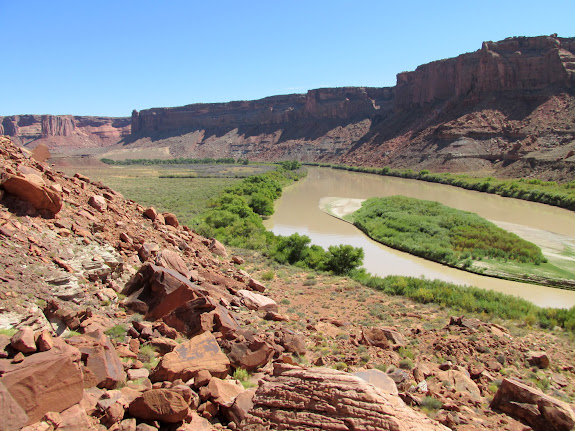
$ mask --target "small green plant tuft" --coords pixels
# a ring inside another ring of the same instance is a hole
[[[436,411],[442,408],[443,404],[440,400],[431,396],[426,396],[422,399],[421,403],[421,407],[425,410],[432,411]]]
[[[247,381],[250,377],[250,375],[248,371],[242,368],[236,368],[233,374],[233,378],[240,381],[241,382]]]
[[[127,330],[126,326],[122,324],[119,324],[105,331],[105,334],[109,336],[112,339],[118,341],[122,340],[125,338]]]
[[[411,370],[414,368],[414,364],[412,360],[408,358],[407,358],[400,360],[399,365],[400,368],[406,370]]]
[[[11,337],[17,332],[17,329],[13,328],[0,328],[0,335],[5,335]]]
[[[346,363],[344,362],[338,362],[333,365],[333,367],[337,370],[346,370],[348,367]]]
[[[72,330],[70,330],[62,337],[67,338],[69,338],[77,336],[80,336],[81,334],[80,332]]]

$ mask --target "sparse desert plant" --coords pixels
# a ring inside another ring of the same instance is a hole
[[[13,328],[0,328],[0,335],[5,335],[11,337],[17,332],[17,329]]]
[[[333,368],[334,368],[338,370],[344,370],[348,367],[346,363],[342,362],[338,362],[334,364]]]
[[[272,281],[275,277],[275,272],[271,270],[269,270],[264,272],[263,272],[261,276],[262,280],[267,281]]]
[[[238,380],[241,382],[247,381],[250,377],[250,375],[248,371],[242,368],[236,368],[233,374],[233,378]]]
[[[406,370],[410,370],[414,368],[414,365],[412,360],[408,358],[407,358],[400,360],[399,365],[400,368]]]
[[[411,349],[404,347],[400,347],[398,351],[398,354],[403,358],[411,359],[413,360],[415,356]]]
[[[118,341],[123,339],[126,335],[127,330],[126,326],[122,324],[119,324],[105,331],[105,334],[109,336],[112,339]]]
[[[156,350],[153,346],[147,344],[140,347],[138,355],[138,359],[143,362],[146,368],[153,368],[157,363],[160,360],[157,358],[158,354]]]
[[[70,330],[66,332],[63,337],[65,338],[69,338],[81,335],[81,333],[77,331],[71,330]]]
[[[426,409],[430,411],[436,411],[442,408],[443,404],[440,400],[431,396],[426,396],[422,399],[421,403],[421,407],[425,410]]]

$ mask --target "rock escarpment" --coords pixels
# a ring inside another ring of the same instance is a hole
[[[262,161],[293,159],[304,161],[342,163],[351,165],[456,171],[490,170],[500,175],[515,176],[535,175],[553,180],[572,180],[575,175],[575,39],[552,36],[515,37],[496,42],[485,42],[477,51],[419,66],[415,71],[398,73],[396,86],[387,88],[344,87],[311,90],[304,94],[273,96],[258,100],[223,103],[200,103],[179,107],[147,109],[133,112],[131,118],[119,118],[23,115],[2,118],[0,132],[12,136],[17,143],[32,146],[44,142],[50,149],[65,148],[108,147],[105,157],[113,159],[196,157],[231,157]]]
[[[0,117],[0,135],[4,134],[10,136],[15,143],[33,148],[40,144],[44,144],[52,150],[64,150],[72,148],[83,148],[107,146],[115,143],[130,133],[130,118],[95,117],[64,115],[13,115],[15,116]]]
[[[575,85],[575,39],[542,36],[529,38],[525,37],[510,38],[497,42],[484,42],[480,50],[453,58],[437,61],[420,66],[413,72],[398,73],[395,104],[396,110],[406,109],[456,97],[462,97],[468,100],[479,100],[489,94],[512,90],[529,91],[545,89],[552,86],[572,89]]]
[[[353,165],[385,166],[439,170],[459,170],[494,169],[506,175],[525,175],[527,170],[537,169],[540,175],[565,179],[575,175],[574,161],[570,159],[575,149],[575,130],[571,129],[575,118],[575,39],[552,36],[516,37],[497,42],[485,42],[478,51],[420,66],[414,71],[397,74],[397,86],[389,88],[329,88],[309,91],[306,95],[275,96],[260,100],[219,104],[197,104],[174,108],[158,108],[133,112],[131,144],[111,154],[113,158],[135,157],[121,152],[155,148],[163,151],[164,156],[245,157],[256,160],[274,160],[290,158],[306,161],[342,162]]]
[[[390,110],[394,92],[392,88],[375,88],[346,87],[342,88],[327,88],[311,90],[306,94],[294,94],[282,96],[274,96],[258,100],[208,104],[196,104],[172,108],[156,108],[132,112],[132,134],[182,129],[196,130],[207,129],[229,130],[229,128],[258,127],[273,125],[288,127],[296,123],[304,124],[316,121],[329,120],[347,122],[373,117],[380,112]]]

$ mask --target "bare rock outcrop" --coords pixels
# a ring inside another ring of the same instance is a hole
[[[30,174],[22,176],[6,174],[0,186],[7,192],[29,203],[38,210],[45,210],[54,215],[58,213],[62,207],[62,194],[46,186],[42,179],[36,175]]]
[[[536,431],[572,431],[575,427],[575,413],[569,404],[547,395],[540,391],[513,379],[505,378],[502,382],[491,404],[491,408],[502,411],[526,423]]]
[[[181,421],[187,416],[188,410],[188,405],[182,396],[177,391],[166,389],[152,389],[145,392],[131,403],[129,407],[129,411],[132,416],[140,419],[152,421],[156,420],[168,423],[176,423]]]
[[[188,380],[201,370],[208,370],[212,376],[221,377],[225,377],[228,372],[230,364],[229,360],[221,350],[214,336],[209,332],[205,332],[182,343],[171,352],[165,355],[157,366],[153,371],[151,377],[151,381],[162,381],[166,380],[173,381],[177,379]]]
[[[42,137],[45,138],[49,136],[70,136],[75,128],[75,122],[72,116],[50,115],[42,115],[42,121],[41,125],[42,129]]]
[[[253,399],[254,406],[248,413],[242,425],[242,430],[265,430],[280,427],[286,430],[329,430],[333,431],[347,429],[413,431],[433,430],[438,431],[448,431],[445,427],[438,423],[406,406],[401,399],[387,392],[380,390],[357,377],[336,370],[324,368],[306,369],[294,366],[283,365],[275,368],[273,377],[268,378],[259,386]]]
[[[49,411],[61,412],[82,400],[84,380],[80,366],[80,352],[60,339],[56,339],[52,349],[29,356],[19,363],[13,363],[9,360],[5,359],[0,360],[0,381],[29,417],[29,423],[33,423],[39,420]]]

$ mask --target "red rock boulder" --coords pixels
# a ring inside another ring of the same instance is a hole
[[[367,430],[421,431],[449,431],[444,426],[422,414],[411,409],[398,397],[374,387],[358,377],[336,370],[324,368],[313,368],[307,369],[294,366],[276,364],[273,377],[266,378],[259,386],[253,398],[253,407],[247,414],[240,428],[245,431],[253,431],[263,429],[309,429],[342,430],[346,429]]]
[[[38,210],[43,210],[47,211],[53,215],[57,214],[62,208],[62,198],[61,194],[45,186],[42,180],[38,181],[35,175],[29,175],[25,177],[7,174],[2,182],[1,187],[7,192],[25,201],[29,202],[32,206]]]
[[[189,301],[205,295],[205,291],[175,270],[155,265],[150,263],[145,263],[121,292],[129,297],[123,302],[125,306],[137,312],[146,314],[146,319],[151,320],[156,320],[161,318],[183,304]]]
[[[231,313],[214,299],[210,297],[201,297],[188,302],[172,311],[167,315],[163,317],[163,321],[176,330],[185,334],[190,337],[202,332],[220,332],[224,335],[236,331],[240,329],[239,325]]]
[[[491,408],[501,411],[528,424],[536,431],[570,431],[575,429],[575,413],[568,404],[513,379],[506,378],[502,382],[491,404]]]
[[[84,387],[88,388],[94,386],[107,389],[112,389],[116,387],[118,383],[126,380],[126,375],[121,361],[115,349],[110,340],[100,329],[90,333],[68,339],[68,343],[78,348],[82,354],[84,378]]]
[[[145,392],[131,403],[129,407],[129,413],[136,418],[151,421],[157,420],[162,422],[171,423],[176,423],[181,421],[187,416],[188,410],[188,405],[182,396],[178,392],[167,389],[152,389]]]
[[[165,355],[152,373],[151,380],[156,382],[166,380],[173,381],[177,379],[188,380],[201,370],[206,370],[210,372],[212,376],[223,377],[227,375],[230,365],[229,360],[221,350],[214,336],[209,332],[205,332],[182,343],[171,352]]]
[[[162,214],[164,218],[165,224],[171,226],[175,227],[175,228],[179,227],[179,223],[177,217],[177,216],[172,213],[169,213],[167,212]]]
[[[83,396],[83,377],[80,364],[81,355],[77,348],[67,345],[62,339],[55,339],[53,348],[47,351],[34,354],[26,357],[21,363],[13,364],[8,360],[0,360],[0,370],[2,375],[0,381],[29,417],[29,423],[37,422],[49,411],[61,412],[82,400]]]

